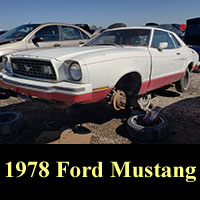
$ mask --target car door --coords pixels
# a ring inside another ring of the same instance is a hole
[[[154,30],[152,41],[149,49],[152,59],[152,68],[150,78],[151,80],[148,89],[148,91],[158,88],[176,81],[179,80],[182,75],[180,72],[182,68],[183,64],[182,55],[180,51],[177,48],[169,33],[165,31],[158,30]],[[159,47],[160,43],[164,43],[163,42],[167,43],[168,45],[166,48],[161,50]]]
[[[169,34],[175,45],[176,49],[176,56],[177,54],[176,60],[177,66],[179,66],[178,70],[180,71],[180,70],[184,68],[184,67],[187,63],[187,59],[188,53],[187,48],[185,48],[178,40],[176,36],[175,38],[175,35],[171,33]]]
[[[35,33],[33,37],[32,37],[30,41],[27,45],[27,49],[29,50],[37,48],[52,48],[61,47],[61,43],[60,45],[61,39],[59,29],[60,28],[56,25],[50,25],[43,27]]]
[[[79,29],[75,27],[66,26],[62,25],[64,26],[61,26],[61,33],[62,37],[61,46],[64,47],[68,47],[81,46],[79,45],[83,44],[91,38],[85,33]]]

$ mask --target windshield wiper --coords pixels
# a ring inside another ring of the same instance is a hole
[[[124,48],[123,47],[122,45],[119,45],[115,43],[107,43],[105,44],[101,43],[103,44],[99,43],[101,44],[96,44],[96,46],[112,46]]]

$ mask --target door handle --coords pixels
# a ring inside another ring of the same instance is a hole
[[[84,41],[80,41],[79,44],[80,45],[82,45],[86,43]]]
[[[61,45],[57,43],[56,43],[52,46],[56,47],[60,47]]]
[[[179,52],[177,52],[176,55],[181,55],[181,53]]]

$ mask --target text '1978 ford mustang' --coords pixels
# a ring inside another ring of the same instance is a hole
[[[197,53],[185,45],[185,44],[175,33],[157,28],[143,27],[135,27],[131,28],[121,28],[109,30],[102,33],[91,40],[81,47],[39,50],[14,54],[3,58],[4,65],[4,69],[0,75],[0,84],[4,87],[26,95],[48,100],[83,104],[98,102],[107,99],[114,107],[117,110],[133,107],[135,106],[144,109],[149,105],[151,91],[169,84],[175,83],[176,88],[179,92],[183,92],[188,89],[190,80],[190,72],[198,68],[199,57]]]

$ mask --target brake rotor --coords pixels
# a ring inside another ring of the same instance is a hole
[[[124,110],[126,108],[126,104],[127,100],[126,99],[126,95],[123,91],[119,90],[118,90],[114,93],[113,98],[113,105],[114,109],[118,111],[120,110]]]

